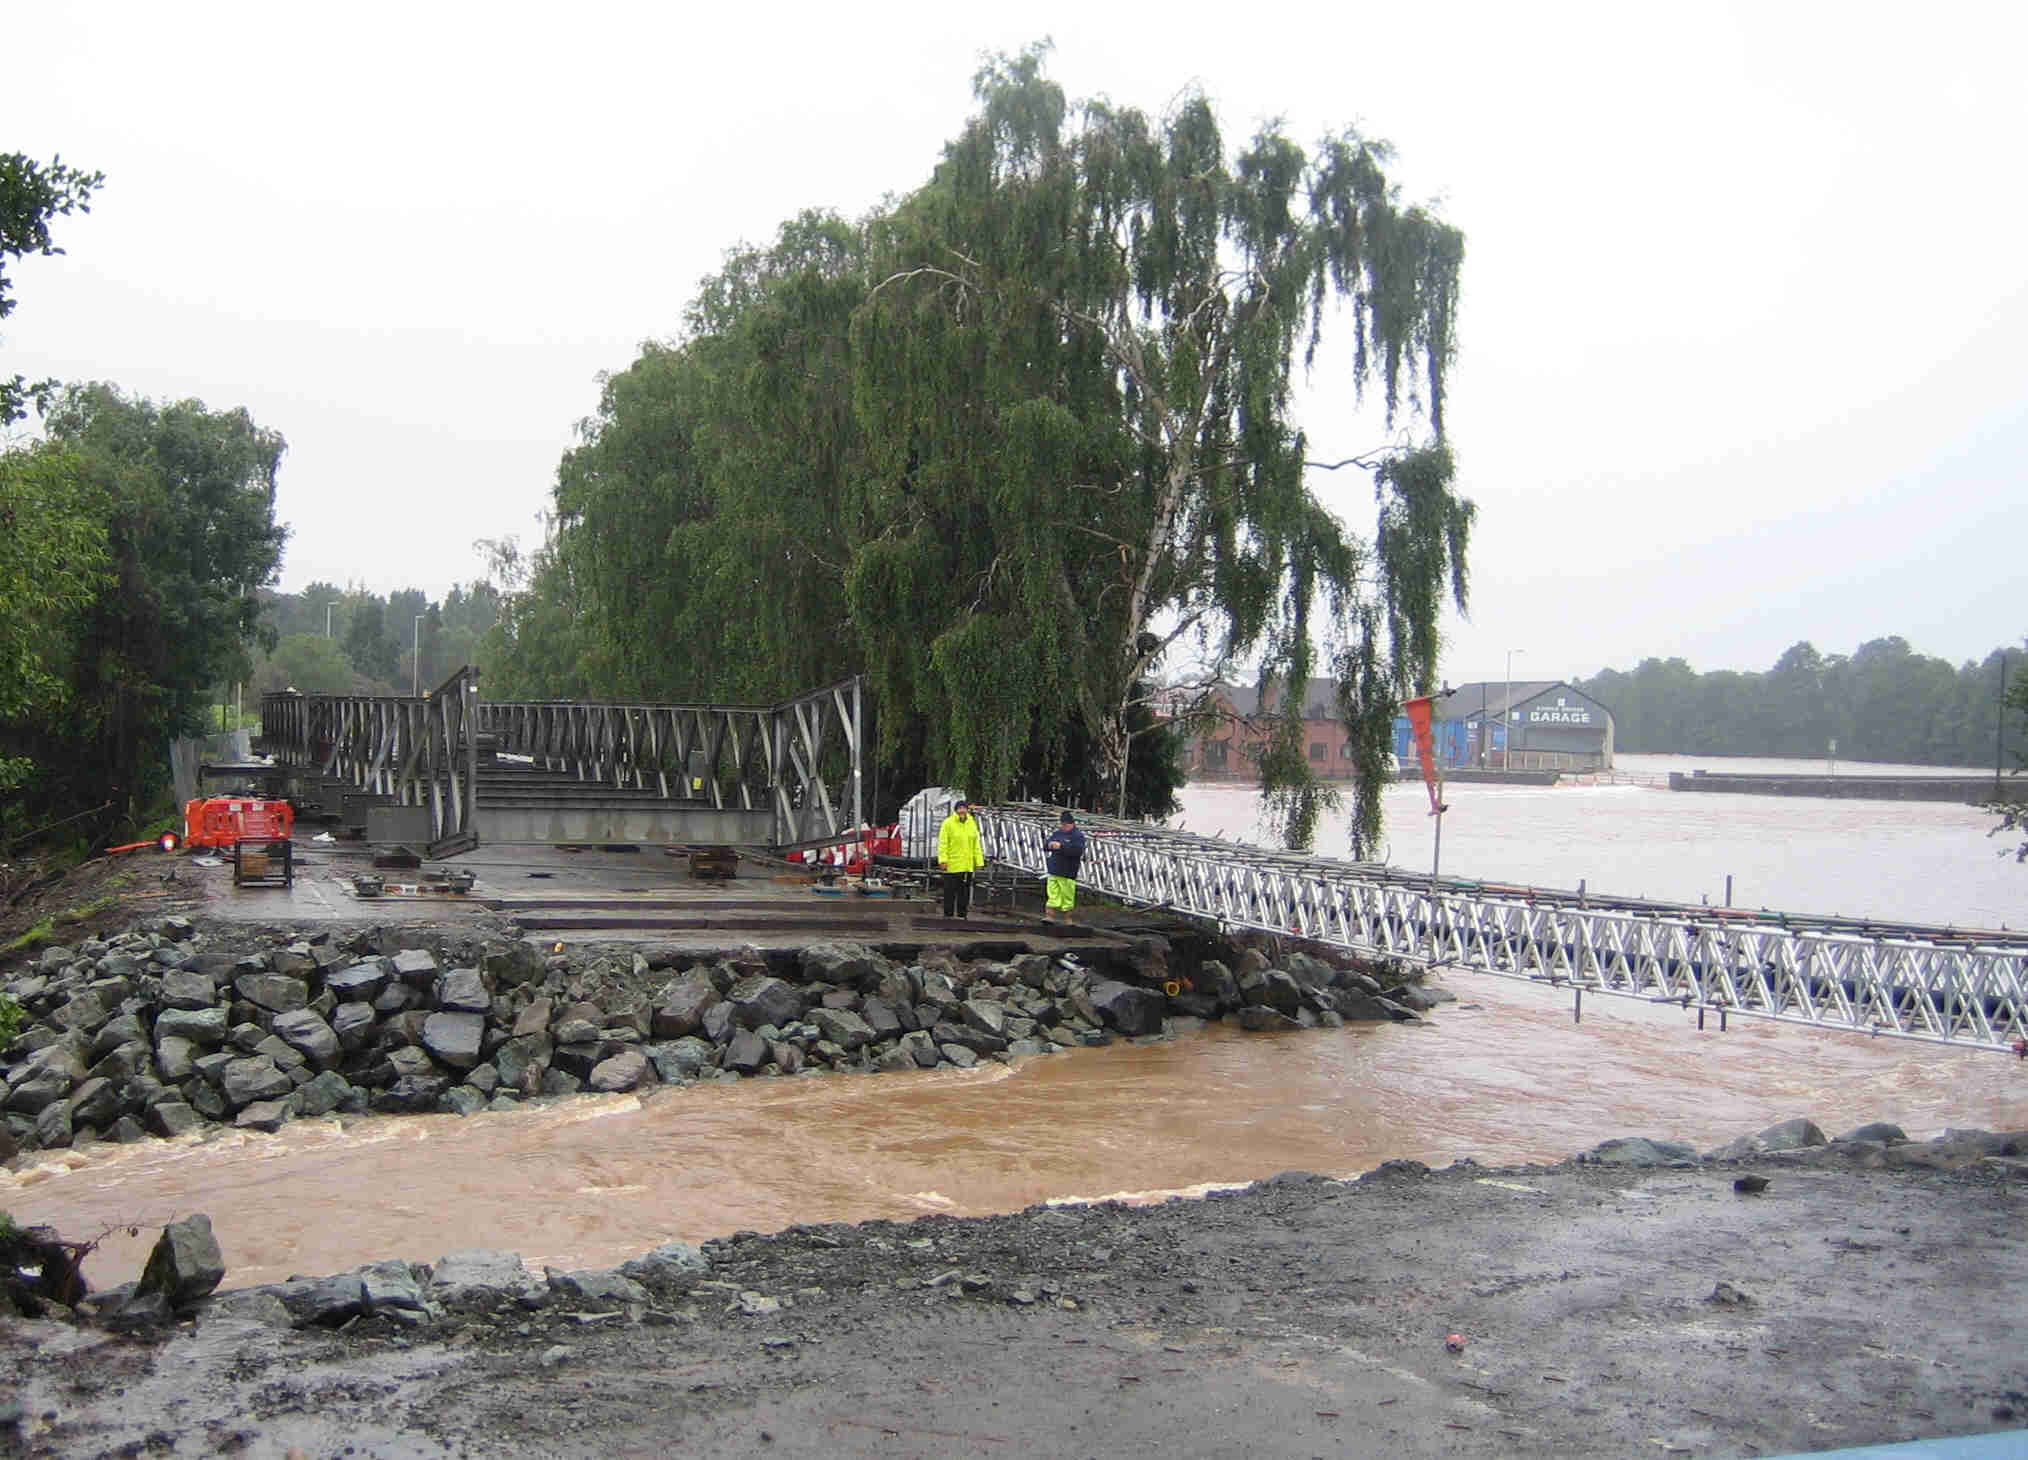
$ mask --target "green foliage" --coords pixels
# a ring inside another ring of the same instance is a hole
[[[377,598],[367,597],[355,606],[351,614],[344,642],[344,651],[354,669],[369,680],[391,682],[398,666],[399,649],[388,629],[384,606]]]
[[[26,1011],[19,1000],[10,995],[0,994],[0,1050],[4,1050],[13,1043],[26,1023]],[[11,1230],[11,1220],[6,1213],[0,1213],[0,1243],[5,1243]]]
[[[1166,118],[1065,98],[1034,52],[990,62],[975,80],[978,110],[924,186],[858,225],[815,212],[786,223],[770,247],[737,249],[697,295],[680,341],[652,345],[604,386],[599,408],[559,467],[553,535],[529,558],[503,553],[515,577],[488,647],[488,692],[755,702],[862,671],[877,709],[876,745],[889,781],[962,785],[975,795],[1090,789],[1130,811],[1168,807],[1175,783],[1171,755],[1139,700],[1164,655],[1192,653],[1216,671],[1257,662],[1266,681],[1303,683],[1324,647],[1361,643],[1372,702],[1434,680],[1437,614],[1446,593],[1462,603],[1471,507],[1456,497],[1440,433],[1462,238],[1424,210],[1400,205],[1383,169],[1387,149],[1347,131],[1306,150],[1271,125],[1230,149],[1208,100],[1188,94]],[[1420,415],[1433,440],[1374,460],[1379,511],[1370,545],[1333,518],[1306,484],[1306,441],[1291,411],[1293,374],[1313,361],[1328,315],[1351,329],[1354,383],[1378,386],[1389,418]],[[1267,760],[1268,783],[1288,791],[1289,831],[1311,834],[1327,802],[1302,758]],[[1377,829],[1378,773],[1361,808]]]
[[[0,482],[26,482],[57,531],[63,554],[40,550],[34,571],[44,580],[24,590],[21,570],[0,563],[0,594],[58,594],[61,610],[39,622],[41,676],[8,673],[0,702],[0,757],[34,761],[38,772],[16,806],[24,821],[39,822],[111,801],[110,820],[131,819],[150,806],[167,776],[162,744],[204,725],[216,686],[243,670],[249,645],[261,641],[258,591],[275,573],[286,532],[274,519],[274,478],[284,442],[240,410],[214,413],[195,401],[158,406],[103,384],[68,388],[47,417],[51,445],[1,457]]]
[[[106,527],[98,504],[85,484],[82,459],[75,453],[42,445],[0,454],[0,792],[19,791],[37,774],[33,756],[8,753],[7,724],[50,721],[69,712],[86,611],[109,581]]]
[[[1790,647],[1766,673],[1696,672],[1682,659],[1646,659],[1632,672],[1606,670],[1575,685],[1614,711],[1616,749],[1628,752],[1688,753],[1826,758],[1835,739],[1837,760],[1979,767],[1999,763],[2013,768],[2028,745],[2018,720],[2006,726],[2004,742],[1997,746],[2002,655],[2011,660],[2009,697],[2028,667],[2022,651],[1995,649],[1980,662],[1958,664],[1914,653],[1904,638],[1890,637],[1865,642],[1851,655],[1824,655],[1806,641]]]
[[[55,928],[53,920],[46,917],[0,947],[0,954],[9,954],[32,951],[54,940]]]
[[[28,254],[55,255],[65,252],[54,244],[48,225],[53,218],[90,210],[90,196],[103,182],[103,174],[66,167],[58,157],[45,165],[19,153],[0,153],[0,320],[4,320],[16,307],[7,265]],[[30,384],[20,375],[0,380],[0,428],[23,416],[28,399],[46,403],[56,386],[52,380]]]

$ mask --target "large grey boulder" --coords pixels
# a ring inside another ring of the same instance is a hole
[[[292,1281],[277,1286],[274,1290],[295,1323],[301,1326],[336,1327],[366,1312],[365,1286],[361,1274],[355,1271],[316,1279]]]
[[[174,1308],[186,1308],[212,1293],[227,1271],[207,1214],[199,1213],[166,1226],[150,1255],[136,1291],[161,1294]]]
[[[907,1031],[901,1011],[910,1007],[906,1004],[895,1005],[882,998],[873,997],[865,1000],[859,1012],[875,1039],[882,1040],[894,1038]]]
[[[121,1085],[152,1074],[153,1063],[148,1045],[138,1040],[120,1045],[110,1051],[88,1071],[88,1077],[103,1077]]]
[[[526,1087],[530,1069],[537,1071],[535,1078],[539,1079],[539,1072],[547,1067],[555,1046],[546,1032],[509,1039],[495,1051],[494,1062],[504,1087],[518,1091]]]
[[[88,1079],[77,1087],[69,1102],[73,1125],[88,1125],[99,1129],[107,1125],[120,1115],[122,1103],[121,1090],[110,1080],[100,1075]]]
[[[77,995],[49,1014],[48,1021],[53,1027],[70,1032],[90,1033],[106,1023],[111,1014],[97,993],[88,990]]]
[[[173,1035],[157,1039],[156,1062],[162,1079],[171,1083],[180,1083],[194,1073],[197,1046],[185,1038]]]
[[[426,991],[433,987],[439,972],[439,966],[433,954],[424,949],[403,949],[396,952],[390,960],[394,976],[413,988]]]
[[[510,1031],[511,1037],[518,1038],[531,1035],[548,1033],[554,1010],[551,999],[537,996],[524,1006],[516,1016]]]
[[[306,1007],[309,1001],[308,985],[303,979],[280,973],[245,974],[235,981],[234,988],[242,999],[272,1013],[285,1013]]]
[[[450,1088],[450,1082],[441,1076],[403,1075],[386,1088],[375,1093],[369,1101],[369,1108],[378,1114],[415,1114],[436,1111],[445,1092]]]
[[[806,979],[836,985],[856,985],[877,980],[888,968],[887,962],[871,949],[861,944],[845,942],[824,942],[807,946],[802,953],[802,969]]]
[[[639,1282],[664,1282],[688,1275],[704,1274],[710,1270],[709,1260],[701,1249],[691,1244],[678,1241],[661,1245],[646,1254],[623,1263],[619,1269],[620,1273]]]
[[[766,975],[751,975],[736,982],[727,993],[726,999],[735,1011],[738,1026],[749,1030],[768,1025],[779,1027],[798,1019],[803,1011],[803,997],[785,981]]]
[[[164,1101],[148,1107],[144,1115],[144,1124],[157,1136],[171,1138],[198,1128],[204,1121],[188,1104],[178,1101]]]
[[[17,1081],[8,1091],[5,1107],[7,1111],[26,1116],[38,1116],[48,1108],[66,1100],[78,1081],[63,1069],[39,1069],[31,1072]]]
[[[544,972],[542,952],[530,940],[522,939],[503,945],[488,945],[482,960],[483,969],[502,987],[517,987],[540,979]]]
[[[1206,960],[1192,977],[1193,991],[1212,1000],[1221,1007],[1228,1007],[1238,1002],[1240,997],[1238,982],[1233,973],[1224,963],[1216,960]]]
[[[428,1291],[429,1300],[451,1311],[469,1311],[494,1308],[510,1303],[529,1308],[543,1307],[547,1300],[547,1287],[524,1267],[518,1253],[474,1250],[444,1255],[435,1266]]]
[[[426,1311],[427,1305],[422,1284],[409,1264],[399,1259],[388,1259],[358,1269],[364,1312],[369,1315],[384,1313],[418,1313]]]
[[[849,1052],[855,1051],[872,1041],[875,1037],[874,1031],[865,1019],[853,1011],[819,1007],[808,1014],[808,1022],[816,1027],[824,1037]]]
[[[294,1088],[294,1082],[269,1058],[262,1055],[233,1060],[225,1066],[219,1085],[227,1101],[236,1111],[256,1102],[280,1099],[288,1095]]]
[[[1339,982],[1342,976],[1333,966],[1314,956],[1296,950],[1286,955],[1282,961],[1284,970],[1304,989],[1330,988]]]
[[[444,1065],[457,1070],[469,1070],[478,1063],[484,1038],[485,1017],[477,1013],[439,1013],[428,1015],[422,1027],[422,1046]]]
[[[639,1282],[619,1271],[608,1270],[586,1271],[561,1271],[552,1268],[544,1270],[548,1286],[559,1299],[581,1308],[612,1311],[632,1305],[647,1305],[651,1296]]]
[[[1686,1143],[1635,1137],[1611,1139],[1601,1143],[1580,1159],[1603,1164],[1643,1167],[1670,1167],[1692,1164],[1698,1159],[1694,1148]]]
[[[659,1078],[666,1083],[695,1079],[712,1062],[713,1046],[691,1035],[667,1043],[647,1046],[645,1051],[654,1065]]]
[[[339,1003],[330,1015],[330,1027],[344,1053],[355,1053],[370,1046],[378,1019],[371,1005],[364,1002]]]
[[[35,1142],[44,1149],[58,1149],[70,1146],[75,1138],[75,1129],[68,1101],[59,1101],[46,1106],[35,1119]]]
[[[946,1019],[938,1022],[930,1032],[934,1041],[947,1052],[951,1047],[962,1047],[976,1054],[990,1054],[1005,1050],[1009,1041],[1003,1036],[992,1035],[972,1026]]]
[[[490,1011],[491,998],[478,968],[456,968],[445,973],[438,982],[436,996],[439,1008],[443,1011],[484,1014]]]
[[[89,1044],[89,1058],[101,1059],[122,1045],[147,1041],[148,1035],[136,1013],[127,1012],[118,1014],[101,1026],[92,1037]]]
[[[165,1009],[157,1017],[154,1030],[157,1040],[173,1035],[205,1048],[215,1048],[225,1041],[229,1032],[229,1013],[224,1007],[208,1007],[199,1009]]]
[[[1298,1031],[1304,1027],[1298,1020],[1265,1005],[1247,1005],[1238,1012],[1237,1020],[1241,1028],[1250,1032],[1277,1032]]]
[[[1775,1125],[1753,1135],[1741,1137],[1708,1154],[1709,1159],[1719,1160],[1742,1159],[1773,1152],[1796,1150],[1828,1144],[1828,1140],[1823,1131],[1810,1120],[1798,1118]]]
[[[236,1128],[272,1132],[277,1131],[294,1116],[294,1101],[286,1099],[253,1102],[238,1112],[234,1122]]]
[[[897,1049],[906,1050],[919,1068],[933,1068],[939,1063],[940,1053],[933,1035],[927,1031],[913,1031],[902,1036],[897,1043]]]
[[[564,1009],[555,1018],[551,1032],[557,1045],[593,1043],[599,1039],[606,1024],[606,1012],[597,1005],[587,1002],[579,1002]]]
[[[930,1006],[941,1014],[956,1009],[963,1000],[949,976],[943,970],[928,970],[921,977],[921,1003]]]
[[[640,1049],[627,1049],[601,1061],[591,1069],[587,1083],[591,1090],[603,1093],[619,1093],[634,1090],[648,1077],[649,1059]]]
[[[1873,1122],[1861,1126],[1838,1137],[1839,1142],[1873,1142],[1888,1145],[1909,1144],[1909,1138],[1900,1126],[1885,1122]]]
[[[1123,1034],[1131,1036],[1160,1033],[1164,1014],[1164,998],[1160,992],[1112,980],[1102,980],[1091,987],[1089,994],[1091,1003],[1104,1023]]]
[[[766,1041],[751,1030],[740,1030],[732,1039],[725,1050],[724,1067],[744,1075],[756,1074],[769,1060],[769,1052]]]
[[[699,1034],[714,1044],[723,1044],[730,1040],[739,1028],[738,1010],[729,1002],[722,1001],[704,1010]]]
[[[337,1071],[325,1070],[299,1089],[294,1096],[298,1115],[304,1118],[316,1118],[326,1115],[348,1104],[353,1098],[352,1086]]]
[[[1410,984],[1397,987],[1390,996],[1393,1001],[1416,1012],[1427,1012],[1454,997],[1442,989],[1418,984]]]
[[[326,988],[342,1003],[371,1004],[387,987],[392,975],[384,960],[376,960],[359,963],[332,973],[326,978]]]
[[[694,1034],[701,1028],[706,1011],[721,1001],[721,997],[706,975],[683,979],[664,994],[652,1017],[652,1033],[659,1038],[674,1038]]]
[[[301,1055],[316,1069],[326,1069],[336,1062],[341,1049],[341,1042],[331,1026],[312,1009],[304,1008],[276,1015],[272,1027],[273,1035]]]
[[[477,1089],[467,1084],[448,1087],[439,1099],[438,1110],[465,1118],[485,1109],[488,1103],[487,1097]]]
[[[996,1037],[1007,1037],[1007,1012],[1005,1006],[991,1000],[973,998],[965,1001],[960,1007],[960,1015],[964,1024],[980,1032]]]
[[[1270,968],[1242,981],[1242,998],[1247,1005],[1266,1007],[1293,1019],[1303,1004],[1304,985],[1288,972]],[[1314,984],[1308,987],[1322,987]]]

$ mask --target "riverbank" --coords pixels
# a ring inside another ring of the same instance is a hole
[[[1342,1026],[1349,1021],[1412,1021],[1450,995],[1420,986],[1421,971],[1396,961],[1289,948],[1270,938],[1233,942],[1179,928],[1174,937],[1103,935],[1080,943],[1055,926],[1046,953],[1002,930],[948,946],[826,941],[753,946],[537,945],[509,924],[251,928],[178,914],[147,919],[121,932],[35,947],[0,984],[20,1028],[0,1054],[5,1083],[0,1155],[177,1137],[222,1125],[270,1133],[297,1119],[332,1115],[509,1112],[526,1101],[754,1078],[963,1069],[1133,1038],[1169,1038],[1223,1017],[1256,1034]]]
[[[1647,1142],[1615,1142],[1551,1167],[1389,1164],[1350,1183],[1293,1173],[1195,1201],[1032,1208],[1009,1216],[807,1227],[662,1250],[610,1273],[540,1274],[471,1259],[375,1265],[370,1292],[361,1276],[225,1294],[162,1334],[116,1335],[52,1320],[0,1323],[17,1408],[12,1453],[325,1455],[964,1454],[1531,1456],[1752,1455],[2021,1428],[2028,1405],[2016,1302],[2028,1275],[2028,1137],[1958,1135],[1922,1145],[1869,1139],[1711,1159]]]

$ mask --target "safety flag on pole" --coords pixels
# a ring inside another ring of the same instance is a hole
[[[1431,803],[1431,815],[1441,814],[1442,809],[1440,776],[1437,769],[1433,735],[1433,696],[1423,696],[1407,700],[1404,705],[1411,727],[1422,772]]]

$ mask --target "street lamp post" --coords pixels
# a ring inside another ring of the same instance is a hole
[[[419,632],[425,614],[416,614],[413,621],[412,646],[413,693],[415,697],[420,698],[420,677]]]
[[[2004,719],[2007,672],[2007,651],[2003,648],[2000,652],[1999,690],[1996,706],[1995,769],[1995,801],[2003,797],[2002,777],[2004,734]]]
[[[327,620],[326,633],[327,639],[332,638],[332,629],[331,622],[332,610],[335,605],[335,599],[332,603],[327,603]]]
[[[1512,686],[1512,660],[1515,655],[1526,651],[1511,647],[1507,652],[1505,689],[1503,695],[1503,751],[1502,770],[1511,769],[1511,759],[1513,744],[1513,726],[1511,696]]]

